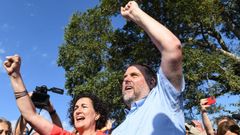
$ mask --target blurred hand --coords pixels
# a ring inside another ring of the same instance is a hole
[[[207,111],[207,109],[212,105],[207,105],[208,99],[206,98],[202,99],[201,98],[200,103],[201,111],[204,112],[202,111]]]

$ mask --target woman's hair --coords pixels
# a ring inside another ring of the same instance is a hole
[[[108,119],[108,114],[109,114],[107,105],[101,101],[98,97],[90,93],[81,93],[79,94],[78,94],[71,100],[69,109],[68,110],[68,116],[70,120],[70,123],[73,127],[74,125],[74,111],[75,105],[78,100],[82,98],[87,98],[91,99],[93,106],[94,109],[96,113],[100,114],[100,118],[96,121],[96,129],[100,129],[104,127],[105,126]]]
[[[237,134],[238,135],[240,135],[240,129],[238,125],[237,125],[235,121],[231,120],[227,120],[229,121],[225,121],[221,123],[218,127],[217,131],[217,135],[223,135],[228,131],[230,131]]]
[[[11,122],[7,120],[4,118],[0,117],[0,123],[5,123],[9,126],[8,127],[10,134],[12,134],[12,129]]]
[[[233,120],[233,118],[229,116],[225,115],[223,115],[221,116],[216,118],[216,124],[219,125],[221,121],[222,123],[223,119],[225,121]]]

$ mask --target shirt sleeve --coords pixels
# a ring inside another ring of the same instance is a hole
[[[178,96],[183,92],[185,88],[185,84],[184,77],[182,77],[182,79],[181,88],[179,92],[171,83],[167,78],[163,72],[161,67],[160,67],[157,73],[158,82],[157,86],[158,84],[158,87],[162,87],[163,88],[163,92],[166,91],[164,92],[171,93],[173,95]]]

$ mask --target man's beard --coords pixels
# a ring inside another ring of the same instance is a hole
[[[131,95],[127,94],[123,94],[123,97],[124,103],[130,107],[133,102],[135,102],[135,98],[136,98],[133,92]]]

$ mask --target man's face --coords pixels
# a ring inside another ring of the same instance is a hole
[[[141,99],[147,96],[150,90],[150,89],[146,81],[145,72],[144,74],[143,70],[141,66],[129,66],[124,75],[124,77],[122,85],[122,93],[124,101],[128,106],[129,108],[131,104],[132,103]]]

